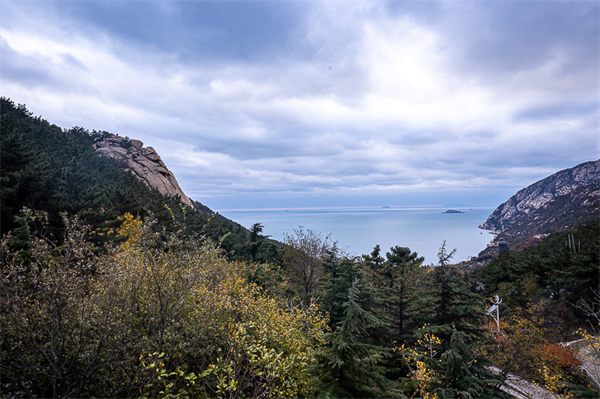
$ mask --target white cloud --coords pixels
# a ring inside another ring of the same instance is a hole
[[[351,195],[370,192],[418,192],[499,186],[517,188],[525,181],[596,155],[588,143],[597,139],[597,102],[598,78],[594,66],[574,68],[571,54],[556,46],[508,74],[501,70],[483,73],[463,59],[469,43],[456,41],[455,26],[421,20],[410,13],[390,14],[380,3],[311,3],[287,48],[269,49],[272,59],[218,58],[208,53],[189,58],[166,46],[142,46],[94,26],[91,34],[78,34],[88,27],[55,11],[23,17],[16,3],[5,9],[18,22],[1,27],[4,70],[12,73],[2,81],[2,93],[62,127],[80,126],[110,131],[138,139],[155,148],[178,178],[183,189],[194,199],[225,197],[240,192],[275,196],[285,192]],[[576,105],[566,114],[552,111],[563,106],[561,101]],[[195,27],[188,26],[159,33],[172,36]],[[451,11],[460,16],[460,5],[453,4]]]

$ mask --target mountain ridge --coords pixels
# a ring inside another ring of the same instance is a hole
[[[61,242],[64,238],[64,219],[76,217],[89,227],[96,249],[100,252],[123,239],[114,233],[122,226],[124,215],[129,214],[142,220],[152,220],[152,228],[158,232],[180,227],[183,235],[207,240],[218,245],[229,259],[278,262],[280,244],[260,234],[260,225],[252,231],[213,211],[206,206],[187,197],[172,174],[152,147],[144,147],[142,142],[103,131],[90,131],[82,127],[63,129],[33,114],[24,106],[0,95],[0,234],[14,244],[26,249],[28,244],[30,215],[44,215],[44,233],[47,238]],[[191,207],[198,212],[185,211]]]
[[[567,194],[576,189],[600,181],[600,160],[585,162],[574,167],[559,171],[520,190],[508,200],[497,207],[494,211],[480,227],[487,230],[501,230],[516,219],[533,211],[539,208],[556,197]]]
[[[512,245],[521,243],[522,246],[532,242],[552,232],[572,229],[583,223],[600,217],[600,160],[583,163],[570,168],[559,171],[520,190],[508,200],[496,208],[480,228],[492,231],[496,235],[488,247],[493,247],[503,240]]]

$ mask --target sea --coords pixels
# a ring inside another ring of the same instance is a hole
[[[437,264],[439,250],[445,240],[447,252],[456,249],[453,261],[457,262],[466,260],[484,250],[493,237],[489,232],[478,228],[492,212],[494,208],[451,208],[464,213],[445,213],[450,208],[427,207],[386,207],[375,208],[338,208],[294,209],[242,210],[230,210],[218,211],[224,216],[248,228],[255,223],[262,223],[264,227],[263,234],[269,235],[275,240],[284,241],[285,234],[293,235],[295,230],[301,226],[305,230],[312,230],[323,238],[330,236],[331,241],[336,241],[339,247],[351,255],[359,255],[371,253],[375,245],[379,244],[384,255],[392,246],[407,247],[425,258],[424,264]]]

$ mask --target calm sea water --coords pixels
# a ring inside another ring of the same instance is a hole
[[[456,248],[455,261],[467,260],[471,256],[476,256],[493,237],[487,231],[478,229],[494,208],[476,208],[470,209],[454,208],[465,212],[458,214],[443,214],[449,208],[380,208],[372,209],[280,210],[222,211],[221,214],[249,228],[253,223],[262,223],[264,227],[263,234],[271,235],[276,240],[283,241],[285,233],[291,234],[300,226],[320,233],[323,238],[331,233],[331,240],[337,241],[340,248],[345,248],[349,252],[356,255],[370,253],[376,244],[380,245],[384,254],[391,247],[397,245],[407,247],[425,257],[425,264],[437,263],[437,253],[444,239],[449,250]]]

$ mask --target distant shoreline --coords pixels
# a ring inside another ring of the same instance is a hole
[[[417,207],[400,206],[392,208],[374,207],[320,207],[316,209],[280,208],[276,210],[226,211],[221,213],[226,217],[248,228],[259,221],[264,227],[263,233],[279,241],[284,241],[287,234],[292,234],[300,226],[326,236],[331,235],[331,239],[347,252],[358,256],[372,252],[375,244],[386,250],[397,245],[405,246],[425,257],[426,263],[436,263],[440,245],[446,240],[449,248],[457,248],[455,261],[466,260],[482,251],[490,243],[491,235],[482,234],[483,230],[476,228],[487,218],[494,208],[490,207],[473,208],[462,208],[466,213],[457,216],[441,214],[447,207]]]
[[[390,210],[413,209],[447,209],[447,206],[441,205],[386,205],[382,206],[342,206],[320,207],[284,207],[262,208],[239,208],[219,209],[215,209],[215,212],[250,212],[273,211],[307,211],[330,210],[384,210],[382,211]],[[463,209],[494,209],[494,207],[486,206],[468,206]]]

